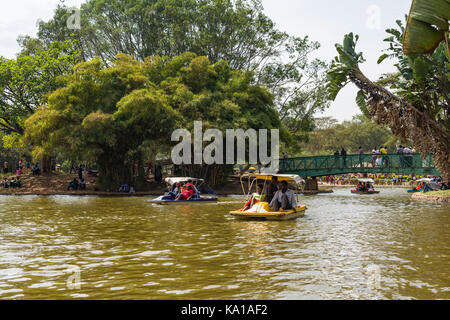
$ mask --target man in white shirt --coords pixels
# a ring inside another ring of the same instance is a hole
[[[275,213],[281,209],[285,210],[289,210],[293,209],[295,213],[296,211],[296,207],[297,207],[296,203],[295,194],[293,190],[288,189],[288,184],[286,181],[282,181],[279,187],[279,189],[275,194],[269,206],[273,209]]]

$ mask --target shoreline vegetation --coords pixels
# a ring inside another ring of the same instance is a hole
[[[435,191],[424,193],[416,193],[412,195],[412,199],[417,200],[433,201],[435,202],[450,203],[450,190],[444,190],[442,191]]]
[[[70,181],[78,177],[77,174],[61,173],[54,173],[35,176],[31,174],[26,174],[22,176],[22,188],[6,188],[0,187],[0,195],[20,196],[25,195],[37,195],[46,196],[59,195],[63,196],[67,195],[80,196],[109,196],[118,197],[141,196],[158,196],[163,194],[167,191],[165,183],[152,181],[147,183],[144,188],[134,193],[127,193],[115,191],[101,191],[98,186],[96,177],[85,177],[86,185],[86,190],[74,190],[68,191],[67,188]],[[221,196],[232,195],[242,195],[242,189],[238,177],[230,177],[227,183],[222,186],[215,187],[215,191]],[[341,182],[334,184],[319,182],[319,191],[311,191],[305,190],[304,195],[310,195],[325,193],[332,193],[334,188],[338,189],[355,187],[355,185]],[[426,194],[414,194],[412,199],[421,200],[429,200],[449,202],[450,196],[450,192],[448,191],[431,192]],[[408,182],[401,185],[376,184],[376,187],[381,189],[392,188],[401,188],[410,189],[412,184]]]

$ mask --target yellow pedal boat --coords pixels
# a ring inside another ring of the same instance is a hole
[[[273,212],[272,209],[266,201],[261,203],[257,203],[250,209],[246,211],[239,210],[230,212],[230,214],[238,218],[245,219],[254,219],[277,220],[289,220],[294,219],[305,216],[306,205],[297,205],[297,211],[291,210],[283,211]]]
[[[231,211],[230,214],[235,217],[241,219],[282,220],[289,220],[304,217],[307,208],[306,205],[297,204],[296,210],[285,210],[281,209],[277,212],[273,212],[273,209],[270,207],[268,202],[259,202],[254,204],[251,208],[245,211],[241,210]],[[303,186],[304,180],[297,175],[266,174],[249,174],[241,177],[241,183],[244,194],[245,195],[244,179],[248,178],[248,192],[247,196],[249,199],[253,184],[258,185],[258,180],[264,180],[264,189],[265,191],[266,182],[271,181],[273,177],[277,176],[278,182],[285,181],[295,184],[296,187]],[[298,196],[297,201],[298,203]]]

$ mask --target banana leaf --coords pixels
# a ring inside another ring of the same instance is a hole
[[[413,0],[408,18],[405,34],[403,41],[403,50],[405,54],[422,54],[433,53],[440,43],[445,39],[448,43],[448,38],[450,14],[450,0]]]

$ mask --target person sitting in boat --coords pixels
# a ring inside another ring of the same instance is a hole
[[[416,190],[420,192],[423,186],[423,183],[421,182],[420,181],[416,189]]]
[[[161,199],[164,200],[175,200],[181,193],[181,183],[179,182],[173,184],[171,190]]]
[[[270,203],[274,197],[275,194],[278,190],[278,177],[274,176],[273,175],[271,182],[267,185],[266,190],[266,196],[267,202],[269,202]]]
[[[192,185],[188,185],[186,190],[179,195],[177,196],[175,200],[179,201],[180,200],[191,200],[195,193],[195,191]]]
[[[358,183],[355,191],[362,191],[363,190],[363,186],[359,181]]]
[[[372,184],[368,182],[366,185],[366,190],[370,191],[374,191],[374,187],[371,185]]]
[[[193,183],[194,182],[190,179],[189,179],[186,184],[186,188],[190,186],[192,187],[195,193],[193,197],[194,198],[199,198],[199,191]]]
[[[288,184],[286,181],[282,181],[280,185],[279,184],[279,189],[275,194],[271,202],[270,201],[270,206],[274,211],[275,212],[280,211],[280,209],[285,210],[294,210],[295,213],[296,211],[296,206],[297,208],[296,202],[295,195],[293,190],[288,189]]]
[[[263,188],[264,188],[263,184],[259,184],[257,187],[257,192],[252,195],[249,200],[245,205],[243,209],[243,211],[247,211],[248,210],[255,204],[261,201],[264,201],[265,197],[263,194]]]
[[[424,193],[427,192],[433,191],[432,187],[427,183],[425,183],[423,187],[423,191]]]

